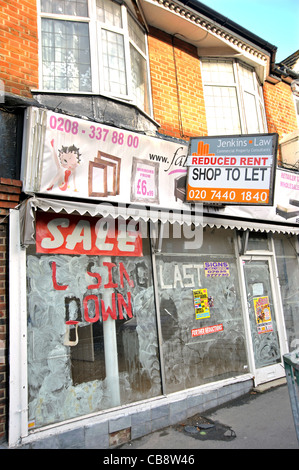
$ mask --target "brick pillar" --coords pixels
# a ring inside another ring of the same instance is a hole
[[[8,263],[9,241],[8,232],[9,220],[8,216],[10,208],[14,208],[19,204],[22,184],[21,181],[4,178],[0,178],[0,442],[6,439],[8,415],[8,326],[8,276]]]

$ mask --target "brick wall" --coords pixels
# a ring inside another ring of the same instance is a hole
[[[179,138],[186,138],[192,136],[203,135],[207,135],[207,128],[204,105],[203,88],[200,67],[200,62],[197,55],[196,48],[155,28],[151,28],[148,39],[152,92],[154,115],[155,120],[160,124],[160,133]]]
[[[0,0],[0,36],[1,40],[0,57],[0,78],[4,83],[4,88],[6,93],[11,93],[27,97],[31,97],[30,89],[38,88],[38,45],[37,22],[36,0]]]
[[[264,85],[264,94],[265,106],[269,132],[277,132],[280,136],[291,133],[298,127],[297,122],[294,102],[290,85],[282,81],[275,85],[266,81]]]
[[[21,187],[22,183],[19,181],[0,177],[0,442],[6,438],[6,424],[8,413],[7,407],[8,405],[7,401],[8,377],[8,364],[7,360],[8,334],[8,219],[9,209],[16,207],[20,200]]]

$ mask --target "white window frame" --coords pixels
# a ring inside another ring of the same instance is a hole
[[[259,128],[259,132],[253,132],[256,133],[264,133],[268,132],[262,87],[255,70],[252,66],[235,59],[223,58],[212,58],[206,57],[201,59],[201,67],[205,61],[217,63],[222,62],[227,62],[232,63],[234,75],[234,80],[230,83],[224,81],[222,82],[217,81],[208,83],[204,81],[204,75],[203,80],[204,96],[205,94],[205,89],[210,86],[217,87],[217,86],[222,87],[233,88],[236,90],[236,94],[240,120],[241,132],[243,134],[248,134],[249,132],[246,116],[246,110],[244,98],[244,94],[247,93],[254,97],[256,106]],[[242,80],[240,68],[244,67],[252,71],[254,90],[247,89],[245,84]],[[208,128],[208,135],[214,135],[210,133]]]
[[[118,99],[136,106],[151,117],[153,112],[152,105],[150,79],[150,73],[148,47],[147,36],[146,32],[124,2],[116,0],[113,1],[121,5],[121,12],[123,27],[119,28],[101,22],[97,20],[96,9],[96,0],[87,0],[88,4],[88,16],[86,17],[47,13],[41,12],[41,1],[37,0],[38,22],[39,48],[39,77],[40,91],[50,93],[54,93],[100,95]],[[42,36],[41,24],[43,18],[64,21],[70,21],[78,23],[87,23],[89,27],[91,80],[91,91],[59,90],[43,88],[43,77]],[[103,83],[100,78],[104,73],[103,68],[101,35],[102,29],[117,33],[122,35],[124,39],[125,61],[127,92],[126,94],[116,93],[105,91]],[[146,81],[148,104],[148,110],[144,109],[136,102],[133,93],[133,86],[130,56],[130,43],[135,48],[145,61],[147,70],[146,73]],[[137,44],[129,37],[128,22],[128,15],[130,15],[144,33],[145,45],[145,52],[141,51]]]

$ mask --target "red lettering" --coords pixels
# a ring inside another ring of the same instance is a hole
[[[99,320],[99,300],[97,296],[95,295],[88,295],[83,299],[84,313],[84,317],[87,322],[93,323]],[[91,318],[89,315],[89,311],[88,302],[89,300],[93,300],[94,301],[95,309],[95,316]]]
[[[130,278],[122,262],[120,262],[119,265],[120,283],[120,284],[123,289],[124,285],[123,278],[125,276],[127,280],[130,287],[134,287],[134,281],[130,279]]]
[[[108,270],[108,276],[109,282],[103,286],[105,287],[103,288],[114,288],[118,287],[118,284],[114,283],[113,284],[112,277],[112,268],[117,266],[114,263],[110,262],[103,262],[103,266],[107,266]]]
[[[131,318],[133,317],[132,311],[131,298],[131,293],[129,292],[127,293],[128,303],[125,303],[125,301],[122,295],[123,294],[118,293],[117,295],[118,301],[118,305],[119,319],[123,319],[123,306],[125,309],[128,317]]]
[[[102,279],[99,273],[88,272],[87,270],[87,274],[92,277],[97,279],[98,282],[96,284],[92,284],[87,287],[89,289],[95,289],[100,287],[101,285]]]
[[[105,306],[105,304],[103,299],[101,299],[102,317],[103,321],[105,321],[108,319],[108,315],[110,315],[112,319],[116,320],[117,319],[116,308],[116,302],[115,293],[113,293],[112,296],[112,311],[109,305],[106,311]]]
[[[56,262],[52,262],[52,278],[53,286],[55,290],[66,290],[68,287],[68,285],[59,285],[56,280]]]

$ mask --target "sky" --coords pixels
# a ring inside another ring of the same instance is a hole
[[[277,47],[276,58],[276,63],[278,63],[292,54],[299,49],[299,0],[200,0],[200,2],[213,9],[255,34],[264,40]]]

